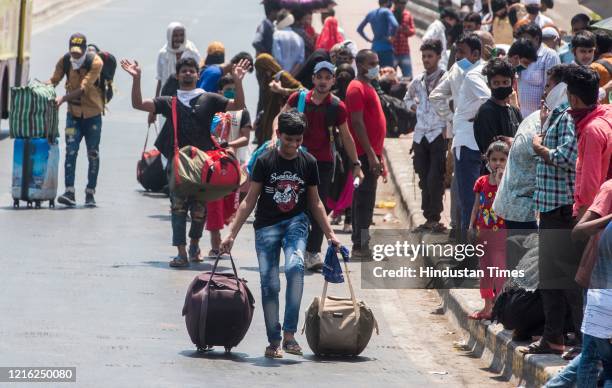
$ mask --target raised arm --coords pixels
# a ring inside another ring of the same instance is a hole
[[[233,66],[231,74],[234,81],[235,87],[235,98],[229,102],[226,109],[229,111],[236,111],[241,110],[245,108],[245,99],[243,85],[243,81],[244,77],[249,70],[250,64],[248,60],[242,59],[238,64]]]
[[[143,100],[141,90],[141,76],[142,72],[137,61],[131,61],[126,59],[122,59],[120,63],[123,70],[124,70],[131,75],[133,80],[131,97],[132,101],[132,107],[135,109],[152,113],[156,113],[155,105],[152,99]]]

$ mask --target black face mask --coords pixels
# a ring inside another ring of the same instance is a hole
[[[491,93],[494,98],[498,100],[504,100],[509,96],[512,94],[513,90],[512,86],[507,86],[509,87],[501,87],[493,89],[491,89]]]

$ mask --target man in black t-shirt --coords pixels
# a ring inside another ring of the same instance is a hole
[[[301,355],[302,351],[294,336],[297,329],[303,288],[304,266],[304,256],[310,222],[305,210],[309,210],[313,218],[320,226],[329,242],[337,247],[340,245],[328,221],[325,209],[318,193],[319,180],[316,159],[306,152],[299,150],[306,125],[305,116],[293,109],[279,114],[277,135],[280,141],[280,146],[266,151],[255,162],[249,192],[239,208],[235,219],[230,228],[230,233],[221,244],[221,252],[230,252],[237,234],[249,215],[257,205],[254,224],[256,240],[255,246],[259,264],[264,315],[269,346],[265,349],[265,356],[269,358],[282,358],[282,352],[280,348],[282,338],[282,348],[288,353]],[[281,325],[279,319],[279,294],[280,290],[279,265],[281,247],[285,255],[285,274],[287,283],[285,312],[281,338]]]
[[[232,71],[235,83],[235,98],[230,100],[221,95],[208,93],[195,87],[198,77],[198,65],[193,58],[184,58],[177,61],[176,70],[179,87],[177,94],[178,147],[193,146],[205,151],[214,148],[210,132],[211,123],[215,113],[243,109],[245,105],[242,81],[248,69],[248,64],[244,61],[235,66]],[[192,197],[183,197],[171,192],[171,204],[173,244],[178,250],[178,255],[169,263],[171,267],[184,267],[189,265],[189,261],[201,261],[199,242],[202,235],[206,213],[205,203]],[[141,70],[137,62],[123,59],[121,63],[122,68],[133,77],[132,96],[132,105],[135,109],[166,116],[166,122],[155,144],[167,159],[171,160],[174,153],[174,128],[172,118],[172,97],[166,96],[143,100],[140,86]],[[187,211],[189,211],[192,219],[189,236],[191,240],[188,255],[186,247],[186,233]]]

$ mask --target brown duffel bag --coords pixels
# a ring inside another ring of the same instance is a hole
[[[221,256],[218,256],[211,272],[207,272],[196,276],[188,288],[182,313],[185,318],[188,333],[192,341],[197,347],[199,351],[206,350],[213,346],[224,346],[226,353],[239,344],[246,334],[251,324],[254,308],[254,298],[246,284],[246,280],[239,279],[233,258],[229,255],[234,273],[215,273]]]
[[[377,322],[370,308],[362,301],[357,302],[353,289],[347,265],[344,263],[346,277],[351,298],[343,298],[332,296],[327,296],[328,280],[324,284],[322,297],[316,297],[306,312],[305,324],[302,333],[305,331],[308,344],[312,351],[318,356],[357,356],[363,351],[369,342],[374,328],[379,333]]]

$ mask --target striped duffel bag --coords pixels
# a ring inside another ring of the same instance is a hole
[[[55,138],[59,136],[58,125],[58,109],[55,102],[56,94],[53,86],[44,84],[39,82],[31,82],[28,86],[11,88],[11,104],[9,118],[10,138]]]

